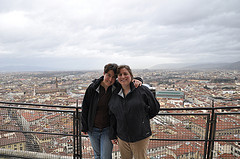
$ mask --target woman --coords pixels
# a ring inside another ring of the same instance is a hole
[[[111,124],[110,137],[113,143],[118,143],[122,159],[130,159],[134,157],[136,159],[147,159],[147,150],[150,136],[152,134],[150,126],[150,119],[154,117],[159,112],[160,106],[158,102],[150,90],[146,86],[142,86],[137,88],[134,87],[132,82],[133,76],[132,72],[129,66],[125,65],[118,66],[118,80],[121,85],[121,87],[115,90],[109,102],[109,108],[111,116]]]
[[[93,148],[94,152],[95,159],[112,159],[112,150],[113,146],[111,141],[109,138],[109,131],[110,121],[108,103],[112,95],[113,90],[120,84],[116,82],[116,74],[118,65],[111,63],[104,66],[104,71],[103,76],[98,79],[96,79],[91,83],[87,89],[83,100],[82,107],[82,131],[84,135],[88,134]],[[141,81],[137,80],[135,85],[141,85]]]

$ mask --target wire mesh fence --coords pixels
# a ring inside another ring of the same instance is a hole
[[[30,108],[14,107],[2,107],[0,110],[1,117],[0,134],[0,142],[1,156],[17,156],[25,158],[30,158],[34,156],[41,158],[47,158],[45,157],[53,158],[58,156],[73,157],[74,153],[75,136],[74,135],[74,117],[75,111],[63,110],[55,110],[35,108],[35,109]]]
[[[220,158],[228,159],[237,158],[235,159],[240,159],[240,113],[216,113],[215,118],[214,137],[214,146],[212,153],[213,158],[222,159]]]
[[[88,136],[80,135],[80,129],[78,109],[67,107],[50,107],[44,108],[38,105],[29,106],[25,104],[24,106],[12,105],[4,105],[0,106],[0,159],[5,158],[57,158],[94,158],[93,150]],[[195,111],[191,109],[181,111],[177,110],[173,111],[163,111],[151,120],[152,135],[149,144],[147,153],[150,159],[203,159],[207,158],[220,159],[236,159],[240,158],[240,113],[236,107],[236,112],[231,112],[229,107],[225,109],[228,111],[218,111],[214,109],[210,109],[200,112],[199,109]],[[114,145],[112,155],[113,159],[117,159],[121,158],[118,145]],[[211,114],[211,110],[222,113],[215,113]]]
[[[165,156],[172,158],[203,158],[206,156],[207,148],[207,141],[208,133],[207,135],[209,124],[209,114],[190,114],[182,113],[172,114],[161,114],[153,118],[151,122],[152,130],[153,134],[152,135],[151,143],[150,141],[149,154],[150,158],[160,158]]]

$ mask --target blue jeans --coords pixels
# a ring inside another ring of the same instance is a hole
[[[112,159],[112,153],[113,145],[110,139],[109,138],[109,127],[101,129],[97,128],[94,127],[91,133],[89,130],[88,134],[91,142],[92,147],[93,147],[95,159]]]

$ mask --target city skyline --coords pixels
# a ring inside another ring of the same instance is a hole
[[[44,0],[24,1],[23,0],[13,1],[1,0],[0,13],[0,67],[28,67],[43,68],[55,70],[85,70],[102,69],[105,64],[111,62],[119,64],[128,64],[134,69],[146,69],[158,64],[181,63],[232,63],[240,61],[240,26],[239,21],[240,13],[238,8],[240,1],[236,0],[231,0],[227,2],[216,0],[211,1],[203,0],[187,0],[179,1],[175,0],[145,1],[106,1],[77,1],[73,0],[67,1],[48,1]]]
[[[148,156],[151,158],[182,158],[208,158],[203,156],[211,154],[205,152],[211,152],[214,158],[220,158],[225,156],[229,156],[228,158],[240,158],[240,116],[239,112],[240,96],[240,70],[204,70],[200,71],[184,70],[157,70],[133,70],[134,77],[142,77],[144,84],[149,85],[160,105],[161,110],[156,117],[151,120],[152,136],[148,148]],[[74,148],[78,147],[79,142],[74,142],[74,134],[80,134],[79,127],[74,117],[78,117],[86,90],[93,79],[97,78],[103,74],[99,71],[54,71],[52,72],[30,72],[0,73],[0,115],[0,155],[5,156],[35,158],[30,155],[39,156],[47,156],[51,158],[60,157],[74,156]],[[88,136],[81,136],[82,158],[92,158],[94,154]],[[117,144],[112,153],[113,158],[120,158],[120,153]],[[214,143],[210,151],[208,148],[210,144],[209,140]]]

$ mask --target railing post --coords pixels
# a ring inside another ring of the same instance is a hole
[[[77,120],[76,119],[76,115],[77,117],[76,112],[74,112],[73,115],[73,158],[76,159],[77,157],[76,150],[76,146],[78,143],[76,145],[76,137],[77,139],[76,130],[77,129],[76,126]]]
[[[211,114],[207,115],[207,119],[206,128],[205,137],[204,150],[204,156],[203,154],[204,158],[204,159],[208,157],[205,156],[207,156],[208,142],[208,140],[209,136],[208,138],[209,132],[209,125],[210,119],[210,115]]]
[[[216,121],[215,114],[214,104],[214,100],[212,100],[212,107],[211,111],[212,111],[211,115],[211,119],[210,124],[211,122],[210,128],[209,139],[208,152],[207,159],[212,159],[213,157],[214,144],[215,132]]]
[[[81,116],[79,110],[78,103],[78,99],[76,102],[76,122],[75,127],[76,125],[77,140],[77,146],[76,144],[77,148],[77,156],[79,157],[76,157],[82,159],[82,149],[81,134]]]

